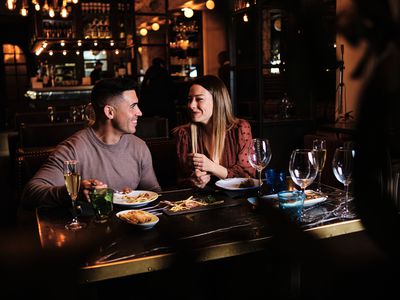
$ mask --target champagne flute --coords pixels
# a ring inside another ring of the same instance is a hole
[[[65,185],[67,189],[68,193],[71,198],[72,202],[72,206],[73,212],[72,210],[73,217],[72,221],[65,226],[66,229],[73,230],[78,230],[82,228],[86,227],[86,224],[78,221],[76,205],[76,201],[78,194],[80,186],[81,178],[79,171],[79,162],[76,160],[68,160],[64,162],[64,175]]]
[[[322,171],[324,167],[325,164],[327,151],[326,150],[326,141],[323,139],[314,139],[313,142],[313,149],[315,153],[316,161],[318,165],[318,180],[317,191],[318,193],[322,193],[321,186],[321,179]]]
[[[289,170],[291,178],[295,184],[299,186],[304,195],[304,200],[306,197],[305,190],[315,179],[318,173],[318,164],[316,160],[315,152],[310,149],[297,149],[292,151],[289,163]],[[302,220],[306,222],[312,221],[310,217],[302,210]]]
[[[261,173],[263,169],[267,166],[271,159],[272,155],[268,139],[258,138],[254,138],[250,143],[248,151],[248,160],[251,166],[258,171],[259,182],[259,186],[258,195],[261,196],[262,194],[262,188],[261,190],[262,182]]]
[[[351,213],[348,208],[349,196],[349,186],[352,180],[352,171],[354,162],[355,150],[348,148],[339,147],[335,151],[334,156],[332,162],[332,166],[335,177],[340,182],[344,185],[345,191],[344,203],[340,205],[337,209],[336,214],[342,218],[347,219],[355,217],[355,214]]]

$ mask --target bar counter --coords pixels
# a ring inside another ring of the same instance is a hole
[[[91,91],[93,87],[91,84],[87,86],[61,86],[38,88],[33,88],[29,90],[25,93],[25,97],[34,105],[38,107],[47,107],[48,105],[61,106],[66,106],[75,105],[86,104],[90,102],[90,97]]]
[[[35,212],[41,244],[43,249],[65,249],[78,247],[84,249],[88,249],[84,264],[81,268],[79,282],[88,283],[171,268],[181,260],[190,258],[191,262],[202,262],[238,256],[244,254],[254,253],[268,249],[269,242],[274,235],[274,228],[276,221],[270,218],[275,214],[282,215],[277,208],[270,207],[272,214],[267,218],[264,212],[254,208],[247,200],[248,195],[238,195],[217,190],[213,192],[214,197],[225,201],[222,207],[196,212],[173,215],[163,214],[159,216],[159,221],[153,228],[145,230],[137,228],[118,219],[114,214],[108,222],[101,224],[95,223],[90,213],[80,218],[88,224],[87,228],[75,232],[66,230],[64,226],[71,218],[70,212],[63,210],[48,210],[40,209]],[[303,224],[301,228],[293,225],[295,231],[299,229],[305,234],[317,239],[323,239],[356,232],[364,230],[359,219],[343,221],[336,218],[327,218],[324,222],[320,221],[307,225]],[[189,189],[161,193],[160,200],[182,200],[199,192]],[[340,191],[330,187],[324,186],[329,195],[328,200],[316,206],[315,210],[337,205]],[[114,212],[128,208],[121,208],[114,205]]]

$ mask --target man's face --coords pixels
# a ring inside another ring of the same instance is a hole
[[[123,133],[129,134],[133,134],[136,132],[136,128],[139,116],[142,116],[142,113],[138,105],[139,100],[136,94],[135,90],[130,90],[122,93],[122,99],[114,105],[116,113],[115,117],[112,120],[113,127],[117,130]]]

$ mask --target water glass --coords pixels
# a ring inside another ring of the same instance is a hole
[[[302,211],[304,203],[305,198],[305,194],[301,191],[290,191],[286,190],[284,191],[280,191],[278,194],[279,207],[284,213],[288,215],[290,219],[294,222],[299,223],[302,221]]]
[[[113,189],[107,188],[100,188],[98,189],[93,189],[89,191],[89,195],[91,203],[95,213],[95,222],[100,223],[107,222],[113,210],[113,196],[114,192]]]
[[[276,193],[276,183],[277,177],[276,179],[277,173],[276,175],[276,170],[272,168],[267,168],[265,172],[265,180],[267,189],[267,193],[272,194]]]

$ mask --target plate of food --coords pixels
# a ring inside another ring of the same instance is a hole
[[[151,213],[141,210],[136,210],[132,209],[130,210],[124,210],[117,213],[116,216],[123,221],[141,228],[145,229],[149,229],[153,227],[159,222],[159,218],[155,215]]]
[[[159,202],[164,205],[163,211],[168,215],[173,215],[189,213],[203,211],[216,208],[238,205],[239,203],[232,201],[226,201],[221,199],[217,199],[212,196],[197,198],[191,196],[188,198],[183,200],[173,201],[163,200]]]
[[[228,190],[233,190],[237,191],[251,189],[258,188],[259,184],[258,180],[251,178],[226,178],[228,179],[224,179],[218,180],[215,184],[215,185],[221,188]]]
[[[120,192],[115,192],[113,198],[113,203],[119,205],[134,208],[142,207],[156,200],[159,196],[159,194],[155,192],[149,191],[140,190],[137,190],[126,193]]]
[[[324,195],[312,190],[305,190],[306,196],[306,198],[304,202],[304,207],[306,207],[314,205],[327,200],[328,196]],[[261,197],[264,199],[271,199],[277,203],[278,199],[278,195],[276,194],[271,194],[269,195],[265,195]]]

